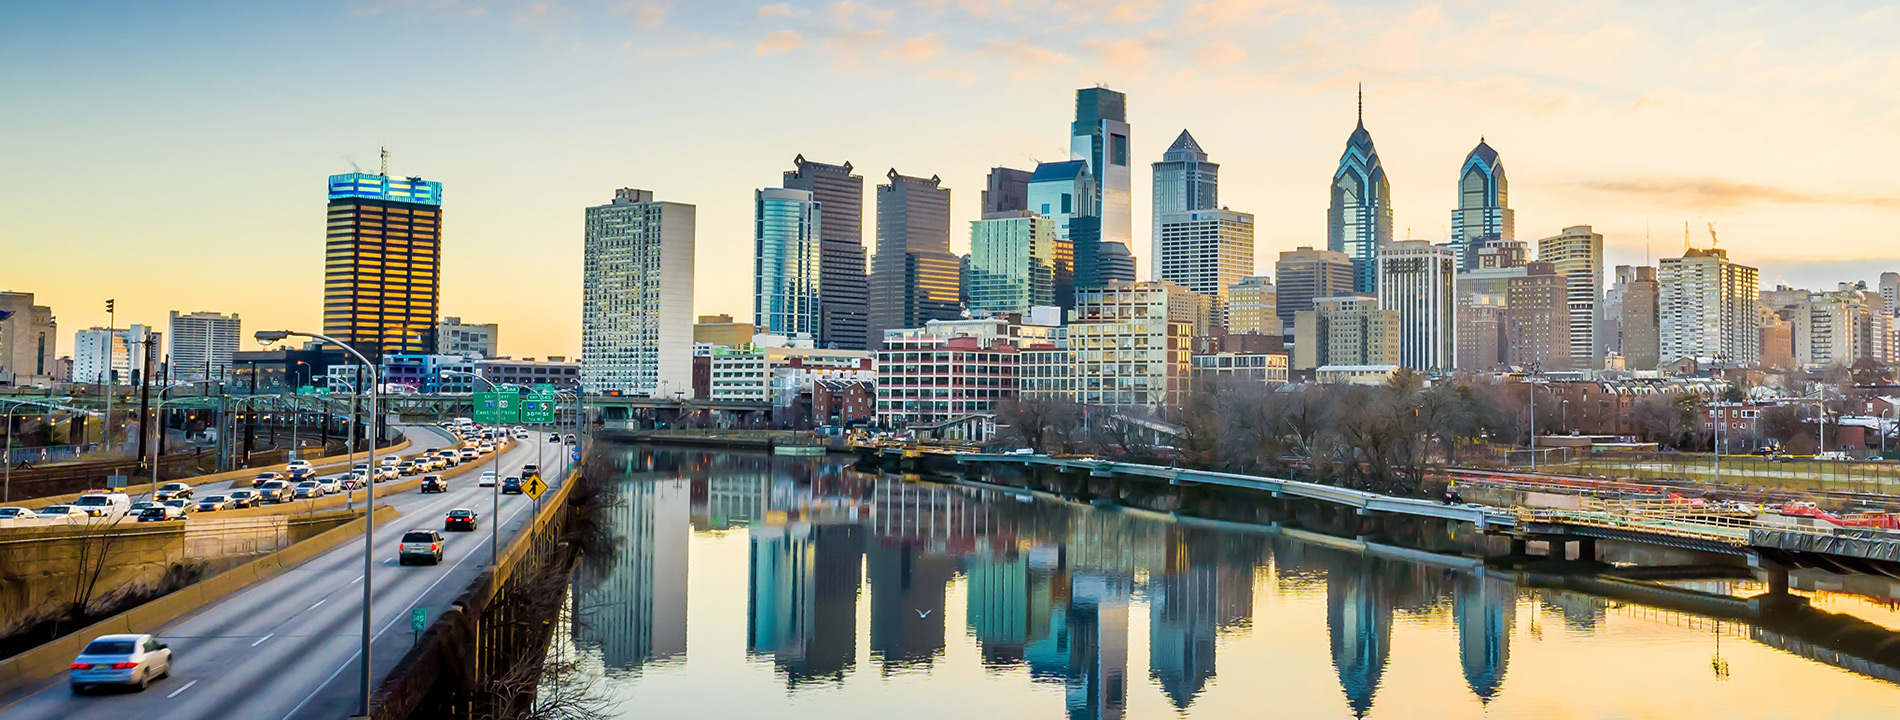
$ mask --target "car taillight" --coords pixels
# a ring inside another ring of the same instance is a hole
[[[139,663],[131,662],[120,662],[111,664],[111,668],[116,669],[131,669],[137,667]]]
[[[74,670],[86,670],[92,667],[90,664],[82,663],[75,663],[70,664],[69,669]]]

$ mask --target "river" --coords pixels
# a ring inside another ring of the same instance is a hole
[[[609,513],[613,550],[583,556],[572,582],[575,616],[555,645],[577,651],[620,717],[966,718],[1890,718],[1900,715],[1900,670],[1848,658],[1747,625],[1561,590],[1522,587],[1507,573],[1432,564],[1309,542],[1262,530],[1188,526],[1154,514],[857,472],[839,457],[799,458],[740,452],[631,448],[598,456],[593,472],[613,472],[618,504]],[[1862,595],[1808,590],[1815,607],[1884,628],[1900,628],[1899,604]],[[1680,584],[1731,594],[1759,592],[1758,582],[1729,580]]]

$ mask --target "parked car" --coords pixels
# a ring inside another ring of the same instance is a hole
[[[234,490],[230,495],[232,509],[242,509],[255,507],[261,503],[261,497],[255,489]]]
[[[137,522],[159,522],[185,519],[185,514],[173,506],[159,504],[153,507],[143,509],[137,516]]]
[[[230,509],[232,505],[232,501],[229,496],[220,494],[214,494],[198,500],[197,509],[200,512],[215,512],[223,510]]]
[[[321,482],[311,480],[307,480],[297,484],[292,491],[292,499],[315,499],[324,496],[326,493]]]
[[[263,472],[252,478],[251,487],[255,487],[265,482],[285,479],[284,474],[277,472]]]
[[[500,491],[501,494],[523,494],[521,478],[514,476],[509,476],[502,481]]]
[[[279,503],[286,502],[292,499],[292,487],[287,481],[279,480],[266,483],[256,488],[260,502]]]
[[[439,564],[443,557],[444,544],[441,534],[433,530],[410,530],[402,536],[399,547],[399,564],[405,565],[424,560],[429,564]]]
[[[52,505],[40,509],[36,514],[38,518],[44,521],[69,523],[80,522],[91,517],[86,511],[70,505]]]
[[[465,508],[457,508],[449,511],[445,519],[444,531],[474,531],[478,529],[479,521],[478,515],[475,511]]]
[[[424,493],[443,493],[448,491],[448,484],[446,480],[439,475],[424,475],[420,483],[419,492]]]
[[[154,499],[161,502],[172,499],[190,499],[193,494],[191,486],[181,482],[172,482],[160,485],[154,493]]]
[[[478,486],[483,487],[490,487],[495,486],[498,480],[498,473],[494,471],[483,471],[478,481]]]
[[[69,681],[73,694],[81,694],[101,685],[125,686],[143,690],[154,680],[169,677],[173,661],[172,652],[166,644],[147,634],[116,634],[100,636],[88,644],[69,665]]]
[[[71,504],[85,512],[90,516],[106,518],[123,516],[129,513],[131,505],[130,496],[123,492],[96,492],[83,495]]]

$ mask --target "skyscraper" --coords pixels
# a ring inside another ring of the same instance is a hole
[[[1275,267],[1275,276],[1278,281],[1276,292],[1276,309],[1284,331],[1292,329],[1296,312],[1313,310],[1315,299],[1352,294],[1355,282],[1352,261],[1343,253],[1302,246],[1293,251],[1281,253]]]
[[[692,392],[693,292],[696,209],[694,205],[654,200],[652,191],[622,188],[609,204],[586,208],[585,221],[581,371],[583,384],[591,392],[617,391],[631,395],[662,397]]]
[[[1647,266],[1635,266],[1627,287],[1621,292],[1620,346],[1619,351],[1624,356],[1626,368],[1630,370],[1656,370],[1659,360],[1659,288],[1656,268]]]
[[[1068,245],[1067,253],[1072,259],[1072,274],[1068,292],[1057,299],[1062,307],[1073,306],[1073,289],[1101,286],[1112,279],[1133,279],[1132,269],[1124,277],[1118,255],[1109,257],[1110,271],[1104,275],[1102,254],[1105,246],[1101,243],[1095,180],[1085,159],[1038,164],[1026,186],[1026,209],[1052,220],[1056,243]]]
[[[1900,311],[1900,273],[1892,272],[1883,272],[1879,277],[1879,292],[1883,301],[1883,311],[1890,315]]]
[[[125,328],[94,328],[78,331],[75,335],[72,382],[94,384],[138,384],[143,376],[149,348],[162,347],[162,333],[153,332],[152,328],[141,324],[132,324]],[[154,348],[149,355],[156,365],[157,352]]]
[[[852,172],[852,164],[834,165],[809,161],[799,154],[794,161],[795,169],[784,173],[783,188],[808,191],[821,210],[818,230],[820,239],[818,308],[820,319],[815,338],[824,345],[845,349],[866,349],[870,340],[867,336],[868,308],[868,283],[862,234],[863,178]]]
[[[1557,273],[1566,277],[1570,349],[1568,354],[1579,367],[1598,368],[1602,367],[1603,351],[1598,329],[1601,322],[1601,302],[1603,287],[1603,237],[1593,232],[1590,225],[1566,227],[1560,235],[1542,239],[1538,243],[1538,260],[1552,264]]]
[[[1028,200],[1028,186],[1034,172],[998,166],[991,169],[986,178],[986,186],[981,195],[981,215],[985,216],[995,213],[1023,210],[1029,209]]]
[[[432,353],[439,309],[439,280],[441,263],[442,185],[415,177],[393,178],[380,174],[352,173],[329,176],[323,322],[324,333],[375,359],[384,353]]]
[[[1400,365],[1419,370],[1440,371],[1453,369],[1455,360],[1455,295],[1456,257],[1453,249],[1421,240],[1406,240],[1384,244],[1378,252],[1379,307],[1398,311],[1400,323]]]
[[[1567,304],[1567,278],[1550,263],[1540,261],[1526,264],[1525,274],[1509,279],[1507,307],[1506,358],[1509,365],[1525,369],[1537,368],[1545,371],[1570,369],[1579,359],[1571,356],[1570,315]]]
[[[870,284],[871,297],[869,335],[879,347],[885,330],[919,327],[931,319],[953,319],[960,314],[958,303],[960,259],[949,251],[949,223],[950,189],[941,187],[939,177],[921,178],[905,176],[892,169],[887,174],[888,183],[877,186],[877,247]]]
[[[1027,210],[996,213],[971,222],[970,269],[967,288],[970,309],[1001,313],[1027,313],[1033,306],[1052,306],[1056,304],[1056,252],[1052,221]]]
[[[1226,299],[1229,287],[1252,273],[1254,262],[1254,215],[1223,209],[1176,212],[1157,217],[1158,243],[1154,257],[1159,279],[1184,285],[1194,292]]]
[[[1475,249],[1486,240],[1514,241],[1514,213],[1508,206],[1508,184],[1504,168],[1496,152],[1481,138],[1480,142],[1466,157],[1459,172],[1458,189],[1458,205],[1452,215],[1452,245],[1457,254],[1460,271],[1468,270],[1475,266]]]
[[[1185,128],[1163,155],[1161,161],[1153,164],[1153,234],[1151,238],[1151,257],[1157,265],[1156,278],[1168,279],[1159,275],[1163,256],[1163,217],[1171,214],[1218,208],[1218,164],[1207,161],[1208,156]]]
[[[1755,364],[1759,358],[1760,319],[1757,269],[1730,262],[1724,249],[1712,248],[1706,250],[1690,248],[1679,258],[1660,258],[1658,270],[1659,361],[1670,364],[1688,358],[1698,358],[1724,365],[1743,366]]]
[[[755,191],[755,303],[754,322],[760,332],[786,335],[807,334],[816,340],[822,333],[820,305],[822,279],[821,264],[821,206],[812,200],[812,193],[801,190],[768,188]]]
[[[1071,130],[1071,159],[1085,160],[1094,179],[1095,204],[1100,222],[1100,242],[1121,244],[1124,250],[1132,250],[1132,191],[1130,161],[1130,128],[1126,119],[1126,94],[1100,87],[1077,90],[1076,111]],[[1118,269],[1122,263],[1121,254],[1111,249],[1102,252],[1111,256],[1110,264]]]
[[[1363,93],[1361,93],[1358,125],[1351,135],[1331,184],[1328,217],[1328,250],[1344,253],[1352,260],[1354,274],[1354,290],[1363,293],[1377,293],[1376,259],[1379,246],[1391,240],[1393,219],[1389,183],[1370,135],[1363,125]]]
[[[1466,257],[1473,265],[1458,274],[1457,281],[1457,368],[1463,370],[1488,371],[1507,364],[1508,334],[1509,324],[1507,312],[1511,279],[1525,276],[1525,248],[1522,242],[1502,240],[1481,240]]]
[[[233,355],[238,349],[241,332],[240,318],[237,314],[225,315],[209,312],[181,314],[174,310],[170,314],[170,355],[171,379],[179,381],[209,379],[230,371]]]

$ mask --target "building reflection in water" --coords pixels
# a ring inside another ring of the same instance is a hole
[[[687,480],[676,478],[623,484],[617,488],[618,502],[611,509],[610,525],[615,552],[584,555],[572,580],[579,610],[574,616],[572,634],[578,644],[597,648],[609,673],[636,673],[650,663],[684,659],[687,647],[687,590],[690,490]]]
[[[1516,611],[1516,586],[1511,582],[1486,576],[1481,569],[1478,573],[1462,577],[1453,594],[1453,615],[1459,640],[1460,661],[1469,688],[1482,702],[1488,704],[1501,687],[1509,659],[1510,636]]]

